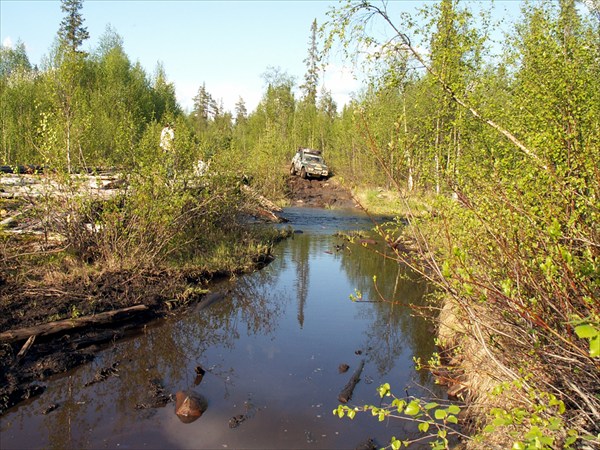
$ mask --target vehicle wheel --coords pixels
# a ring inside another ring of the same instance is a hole
[[[307,174],[305,169],[304,166],[301,170],[301,171],[300,175],[302,179],[306,179],[307,178]]]
[[[290,174],[292,175],[296,175],[295,168],[294,170],[294,166],[293,163],[290,167]]]

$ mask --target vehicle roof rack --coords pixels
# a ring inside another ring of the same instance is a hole
[[[321,155],[321,151],[320,150],[316,150],[308,148],[303,148],[304,152],[307,153],[317,155]]]

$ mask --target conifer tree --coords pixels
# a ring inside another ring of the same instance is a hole
[[[304,61],[307,67],[307,71],[304,78],[304,83],[300,87],[303,93],[303,97],[304,101],[312,105],[316,105],[317,89],[319,80],[318,65],[320,61],[320,57],[317,42],[317,22],[315,18],[312,23],[311,28],[311,33],[309,43],[308,55]]]
[[[207,90],[204,82],[199,88],[197,94],[193,99],[193,107],[192,114],[196,127],[200,130],[207,130],[208,122],[211,117],[211,106],[214,102],[214,101],[211,95]]]
[[[62,21],[58,32],[61,44],[67,47],[74,52],[77,52],[84,40],[89,39],[89,34],[86,27],[83,27],[84,20],[80,12],[82,6],[83,0],[62,0],[61,5],[61,10],[66,14]]]
[[[242,97],[239,97],[238,102],[236,102],[235,107],[235,121],[236,125],[239,125],[246,121],[248,113],[247,110],[246,105]]]

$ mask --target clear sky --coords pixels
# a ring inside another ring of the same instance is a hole
[[[151,0],[84,0],[81,12],[91,38],[84,43],[84,50],[95,49],[108,24],[123,38],[125,51],[132,62],[139,61],[149,75],[153,74],[158,62],[162,62],[169,81],[175,84],[178,101],[183,108],[190,111],[193,99],[203,82],[210,94],[232,112],[239,97],[243,98],[249,111],[254,110],[264,91],[264,80],[261,75],[270,67],[278,67],[301,84],[306,70],[304,60],[307,56],[312,21],[316,18],[319,25],[327,20],[326,12],[332,7],[339,6],[337,1],[315,0],[247,1]],[[48,53],[63,17],[59,0],[0,0],[0,37],[3,45],[14,45],[19,39],[25,43],[29,59],[32,64],[40,64],[42,57]],[[323,81],[340,107],[347,102],[351,93],[359,88],[350,73],[351,68],[334,62]],[[395,3],[410,11],[415,10],[423,1],[404,0]],[[516,0],[501,2],[515,6]]]

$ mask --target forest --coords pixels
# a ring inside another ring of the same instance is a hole
[[[448,372],[469,414],[473,449],[495,437],[500,448],[574,448],[578,445],[600,446],[600,120],[600,2],[570,0],[523,2],[520,20],[506,37],[499,53],[492,56],[491,20],[476,18],[470,1],[442,0],[428,4],[416,15],[397,18],[388,12],[386,2],[344,1],[330,12],[328,22],[307,24],[306,73],[299,87],[287,73],[271,68],[265,74],[265,90],[255,111],[248,111],[241,97],[233,114],[224,110],[201,81],[192,112],[182,111],[163,65],[150,75],[123,52],[123,41],[116,31],[108,28],[94,52],[80,50],[88,36],[79,13],[81,1],[62,0],[66,15],[55,43],[41,67],[32,67],[22,42],[12,48],[2,47],[0,55],[0,164],[13,167],[32,163],[60,176],[112,168],[128,173],[136,194],[98,211],[82,203],[62,205],[71,209],[70,222],[61,226],[70,231],[71,247],[82,261],[104,259],[123,269],[189,255],[189,228],[212,229],[198,245],[228,252],[217,242],[224,226],[243,203],[236,188],[242,178],[264,197],[283,203],[290,158],[299,146],[321,149],[338,181],[357,191],[378,187],[395,192],[403,205],[395,212],[399,219],[378,230],[391,244],[408,238],[418,247],[418,259],[397,249],[397,259],[411,265],[438,287],[431,309],[437,313],[440,354],[422,365]],[[320,62],[335,45],[343,48],[350,60],[368,48],[369,81],[353,101],[339,109],[328,90],[320,90]],[[208,190],[187,190],[196,160],[209,161],[214,177]],[[164,123],[174,123],[177,149],[173,161],[166,161],[157,146]],[[94,237],[77,235],[71,218],[89,216],[106,227]],[[184,183],[165,190],[167,166],[173,166]],[[414,405],[383,410],[386,415],[417,415]],[[373,34],[374,23],[390,31],[383,40]],[[3,270],[14,270],[14,261],[4,253]],[[441,427],[438,435],[443,449],[448,440]],[[392,448],[402,447],[402,439],[390,443]],[[183,206],[194,214],[181,216]]]

